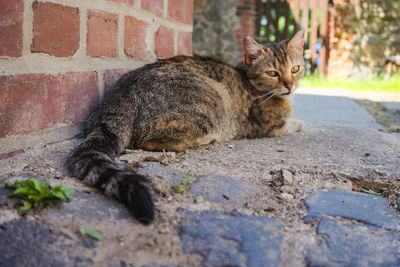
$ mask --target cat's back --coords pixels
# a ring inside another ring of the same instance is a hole
[[[187,85],[191,85],[191,87],[201,85],[197,83],[206,79],[211,79],[217,82],[227,82],[227,78],[236,80],[240,79],[240,74],[231,66],[215,59],[208,57],[204,57],[196,56],[192,57],[188,56],[176,56],[174,57],[160,60],[154,63],[146,65],[138,69],[125,74],[118,82],[113,90],[133,90],[137,92],[142,90],[149,93],[149,90],[154,89],[160,92],[165,91],[169,85],[173,87],[170,89],[183,90],[187,90]]]
[[[242,76],[236,69],[229,65],[212,58],[204,57],[177,56],[167,59],[163,59],[130,72],[122,76],[115,86],[105,98],[102,106],[94,117],[90,124],[95,125],[102,122],[105,114],[111,114],[118,113],[118,110],[124,109],[126,114],[136,117],[135,112],[140,111],[140,120],[156,117],[164,113],[169,113],[173,112],[177,113],[198,114],[199,116],[216,117],[220,117],[212,114],[225,114],[228,110],[232,109],[232,98],[236,96],[241,84]],[[115,120],[111,115],[107,120]]]
[[[238,89],[243,81],[239,72],[231,66],[212,58],[204,57],[177,56],[170,58],[160,60],[154,63],[149,64],[123,75],[111,91],[106,96],[102,105],[103,112],[109,109],[115,109],[123,103],[130,105],[148,106],[157,107],[162,112],[164,106],[178,106],[182,107],[190,105],[197,101],[211,100],[212,98],[220,100],[226,96],[235,94],[231,92]]]

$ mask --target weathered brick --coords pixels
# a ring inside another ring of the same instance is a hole
[[[118,15],[102,11],[96,10],[89,10],[87,17],[87,38],[86,42],[87,50],[87,55],[94,57],[118,57]]]
[[[12,152],[2,153],[0,155],[0,160],[3,160],[8,158],[13,157],[24,152],[26,152],[22,149],[17,149],[19,150],[10,151]]]
[[[146,10],[159,14],[162,14],[164,9],[164,0],[141,0],[141,7]]]
[[[1,0],[0,3],[0,56],[18,57],[22,56],[22,52],[23,32],[22,28],[23,20],[23,15],[24,7],[23,0]]]
[[[46,74],[42,73],[34,74],[25,74],[4,76],[0,76],[0,138],[12,135],[19,135],[41,130],[52,127],[59,123],[64,123],[79,122],[84,120],[92,109],[98,102],[98,86],[96,73],[92,71],[85,71],[83,72],[68,72],[57,74]]]
[[[33,38],[31,48],[31,52],[41,52],[58,57],[65,57],[74,55],[79,47],[80,33],[80,22],[79,9],[58,4],[53,3],[33,2]]]
[[[103,74],[104,93],[105,96],[108,92],[109,92],[119,79],[122,75],[129,71],[130,70],[124,69],[109,69],[111,70],[106,70]]]
[[[193,0],[169,0],[168,5],[168,13],[170,18],[175,21],[180,22],[187,24],[193,24]]]
[[[148,23],[137,19],[133,17],[129,16],[125,16],[124,41],[124,48],[125,54],[134,57],[145,58],[149,58],[151,53],[150,44],[148,44],[150,35],[150,28]]]
[[[133,6],[134,4],[134,0],[108,0],[116,3],[123,4],[129,6]]]
[[[192,55],[192,33],[190,32],[179,32],[178,35],[178,54],[183,55]]]
[[[166,27],[165,26],[161,26],[155,34],[155,51],[157,56],[160,57],[165,58],[174,56],[174,30]]]

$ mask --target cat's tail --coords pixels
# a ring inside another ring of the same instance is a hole
[[[114,161],[114,157],[120,154],[120,141],[118,137],[107,129],[105,125],[100,125],[93,130],[87,137],[84,142],[77,147],[70,155],[66,163],[66,167],[70,175],[78,178],[88,185],[94,186],[105,192],[105,194],[114,197],[127,205],[133,213],[137,220],[144,224],[148,224],[152,222],[154,218],[154,206],[152,198],[152,189],[151,182],[144,176],[120,169]]]

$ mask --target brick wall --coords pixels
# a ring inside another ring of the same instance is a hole
[[[329,49],[326,74],[329,79],[340,78],[345,78],[350,76],[353,74],[354,64],[352,58],[352,52],[354,36],[350,33],[352,27],[346,19],[354,12],[354,7],[350,4],[355,0],[333,0],[333,5],[330,5],[328,16],[328,23],[329,41],[328,45]]]
[[[254,37],[255,33],[256,25],[255,26],[256,20],[256,0],[238,0],[237,5],[237,15],[240,19],[241,25],[240,23],[240,28],[236,29],[236,36],[237,42],[240,46],[242,48],[243,41],[244,37],[247,35]],[[238,60],[241,61],[243,60],[243,53],[242,49],[238,55]]]
[[[163,58],[181,54],[191,55],[192,16],[193,0],[47,0],[40,1],[26,0],[0,0],[0,153],[12,153],[33,144],[66,137],[77,132],[76,125],[84,120],[91,110],[102,101],[103,96],[123,73],[154,61],[157,58]],[[55,131],[60,136],[54,137]]]

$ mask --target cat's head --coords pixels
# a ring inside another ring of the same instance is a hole
[[[244,57],[244,69],[251,84],[259,91],[275,95],[283,98],[292,94],[298,87],[298,82],[304,75],[305,71],[304,67],[303,50],[305,30],[303,29],[298,32],[289,40],[285,40],[281,42],[273,43],[268,43],[264,48],[250,37],[246,36],[243,43]]]

